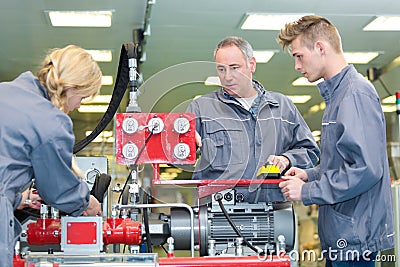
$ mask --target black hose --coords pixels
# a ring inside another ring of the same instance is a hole
[[[92,141],[103,131],[113,118],[120,104],[128,86],[129,82],[129,64],[128,62],[129,58],[136,58],[136,46],[132,43],[125,43],[121,48],[120,57],[115,85],[113,90],[112,97],[107,110],[93,131],[86,137],[75,144],[73,149],[73,153],[76,154],[88,145]]]

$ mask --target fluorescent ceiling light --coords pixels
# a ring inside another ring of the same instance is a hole
[[[292,102],[298,104],[303,104],[310,100],[311,99],[311,95],[287,95],[288,98],[291,99]]]
[[[109,138],[107,137],[112,137],[113,135],[113,131],[109,131],[105,130],[101,132],[98,136],[104,137]],[[88,136],[93,132],[91,131],[86,131],[85,134],[87,136]]]
[[[310,115],[316,113],[320,111],[325,110],[326,106],[326,103],[324,102],[322,102],[320,103],[310,107],[308,111],[309,116]]]
[[[382,103],[385,104],[395,104],[396,102],[396,96],[394,95],[387,97],[383,99],[382,98]]]
[[[373,60],[375,58],[381,53],[377,52],[345,52],[344,54],[345,58],[348,63],[357,64],[366,64]]]
[[[241,27],[242,30],[278,30],[282,29],[285,25],[287,23],[295,21],[306,14],[277,14],[255,13],[249,13],[246,18]]]
[[[275,53],[277,51],[265,50],[255,50],[254,52],[253,50],[253,55],[255,58],[257,63],[267,63],[272,57]]]
[[[112,96],[113,95],[98,95],[91,99],[86,99],[82,100],[82,103],[85,104],[91,104],[95,103],[100,104],[106,104],[110,103]]]
[[[106,138],[108,137],[97,136],[93,141],[90,142],[97,143],[113,143],[115,142],[115,138],[114,137],[110,137]]]
[[[112,11],[47,11],[51,22],[52,26],[57,27],[111,27]]]
[[[115,139],[113,136],[113,131],[103,131],[91,142],[98,143],[112,143],[116,140]],[[87,131],[85,132],[86,136],[88,136],[93,132],[91,131]]]
[[[107,105],[83,105],[77,110],[81,113],[105,113],[108,107]]]
[[[365,31],[400,31],[400,16],[379,16],[376,18],[362,29]]]
[[[396,105],[382,105],[382,108],[383,112],[388,113],[392,112],[396,112]]]
[[[104,85],[112,85],[113,83],[113,76],[102,76],[102,80],[101,84]]]
[[[312,83],[311,83],[307,80],[308,79],[304,77],[300,77],[298,78],[294,81],[292,83],[293,86],[315,86],[319,83],[323,81],[323,79],[322,78]]]
[[[87,52],[91,54],[94,60],[100,62],[111,62],[112,60],[112,51],[110,50],[86,50]]]
[[[321,135],[321,131],[319,130],[316,130],[312,131],[312,136],[315,137],[320,136]]]
[[[176,173],[171,173],[163,172],[161,173],[160,174],[160,178],[163,180],[172,180],[178,176],[178,174]]]
[[[211,76],[207,77],[207,78],[204,83],[207,86],[221,86],[221,84],[220,80],[218,76]]]

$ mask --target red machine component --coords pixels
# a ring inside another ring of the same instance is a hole
[[[119,218],[108,218],[106,222],[103,223],[103,239],[104,245],[113,244],[123,244],[130,245],[139,244],[142,242],[141,235],[141,226],[140,222],[134,221],[129,218],[125,219]]]
[[[14,254],[13,261],[13,267],[24,267],[25,265],[25,263],[24,258],[23,260],[19,254],[17,255]]]
[[[67,226],[66,237],[67,243],[70,244],[76,245],[97,243],[97,224],[93,222],[70,222]]]
[[[275,256],[214,256],[212,257],[186,257],[164,258],[159,258],[159,266],[178,267],[190,266],[191,267],[209,267],[213,266],[224,267],[238,266],[253,267],[258,267],[262,266],[271,267],[290,267],[290,259],[288,256],[283,258]]]
[[[39,218],[36,222],[28,224],[27,233],[27,242],[32,245],[56,244],[60,244],[61,240],[61,228],[60,219],[56,218],[57,219],[49,218]]]
[[[195,115],[191,113],[120,113],[116,115],[116,162],[123,165],[128,164],[162,163],[169,164],[194,164],[196,159],[195,130]]]
[[[125,219],[121,218],[108,218],[106,222],[103,223],[103,241],[104,245],[113,244],[124,244],[128,245],[139,244],[142,242],[141,237],[141,222],[133,221],[129,218]],[[37,245],[60,244],[61,240],[61,226],[60,219],[42,219],[42,218],[28,225],[27,234],[27,242],[32,245]],[[88,222],[78,222],[70,225],[74,229],[69,229],[68,233],[72,235],[67,238],[75,244],[87,244],[89,239],[91,244],[96,236],[95,229],[92,223]]]

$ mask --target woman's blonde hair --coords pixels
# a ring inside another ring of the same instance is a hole
[[[42,85],[46,88],[52,103],[61,110],[65,112],[66,103],[67,101],[65,92],[71,88],[75,88],[75,94],[84,97],[94,97],[99,93],[101,86],[102,73],[97,63],[87,51],[75,45],[69,45],[63,48],[58,48],[50,50],[44,60],[40,69],[37,73],[37,76]]]

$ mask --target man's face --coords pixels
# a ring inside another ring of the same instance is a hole
[[[294,58],[295,62],[295,69],[301,73],[309,82],[314,82],[325,76],[323,76],[324,70],[324,66],[321,60],[321,54],[317,46],[315,44],[313,49],[311,51],[309,48],[302,44],[301,39],[301,35],[295,39],[291,42],[292,50],[292,54]]]
[[[249,60],[245,57],[240,49],[236,45],[231,45],[231,46],[220,48],[217,52],[215,56],[216,65],[218,74],[223,88],[231,95],[235,97],[250,97],[254,95],[254,90],[252,86],[252,73],[254,73],[256,63],[254,58]]]

